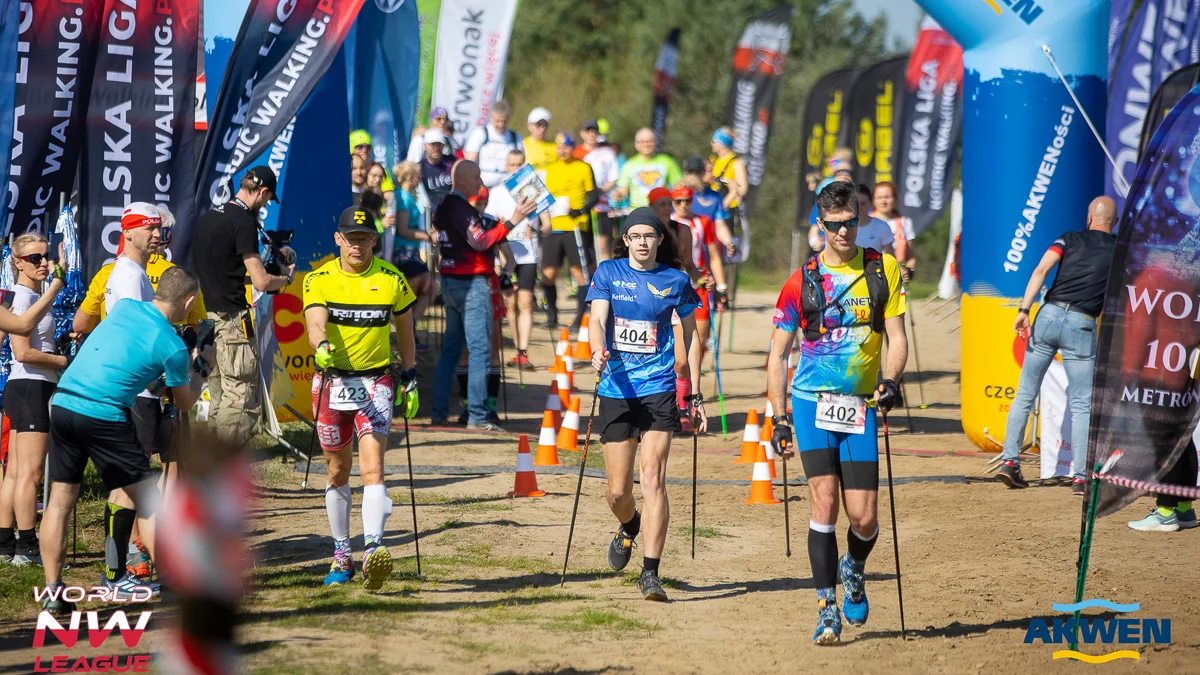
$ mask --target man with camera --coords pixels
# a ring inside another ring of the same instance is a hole
[[[292,282],[295,259],[280,264],[277,275],[268,271],[259,253],[258,212],[270,201],[279,202],[276,194],[277,178],[269,167],[261,165],[249,169],[241,181],[234,199],[205,213],[197,222],[193,248],[194,266],[216,334],[216,357],[209,383],[211,401],[209,416],[211,425],[222,440],[238,444],[247,443],[258,420],[262,405],[250,304],[247,299],[246,278],[259,292],[277,292]]]
[[[202,384],[201,372],[213,359],[212,348],[190,354],[171,324],[184,320],[200,293],[196,277],[178,266],[165,271],[150,302],[124,298],[113,305],[106,318],[82,346],[62,376],[51,404],[49,466],[53,485],[42,523],[41,549],[47,588],[60,588],[68,519],[79,494],[86,464],[91,459],[107,489],[128,494],[137,512],[141,535],[152,557],[154,552],[153,510],[157,495],[147,456],[137,438],[130,412],[139,393],[161,379],[181,409],[189,409],[199,396]],[[47,599],[42,608],[59,614],[75,610],[71,603],[57,595]],[[121,593],[121,600],[132,596]]]

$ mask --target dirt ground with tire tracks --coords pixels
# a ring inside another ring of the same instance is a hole
[[[559,453],[569,470],[538,475],[541,499],[511,499],[517,436],[412,429],[423,577],[417,578],[402,431],[393,432],[387,485],[395,503],[387,543],[398,559],[393,579],[376,595],[355,586],[328,590],[319,584],[329,564],[330,544],[322,491],[300,489],[303,466],[269,460],[256,467],[260,498],[250,520],[259,581],[240,633],[247,673],[384,672],[491,673],[749,673],[809,671],[830,667],[865,673],[1053,673],[1095,668],[1111,673],[1200,673],[1200,587],[1192,581],[1200,531],[1158,535],[1128,531],[1125,521],[1141,517],[1151,502],[1147,498],[1097,525],[1087,596],[1142,604],[1135,617],[1172,619],[1171,644],[1140,647],[1140,660],[1092,666],[1051,659],[1058,646],[1022,642],[1031,618],[1059,616],[1050,605],[1073,601],[1080,504],[1063,486],[1011,491],[996,482],[979,482],[987,462],[963,437],[958,420],[959,336],[955,316],[936,323],[929,314],[934,303],[914,303],[923,375],[917,376],[911,356],[906,383],[912,403],[929,402],[912,410],[913,434],[902,409],[891,415],[894,474],[907,479],[895,487],[908,641],[901,640],[887,490],[880,493],[881,535],[867,568],[871,615],[867,627],[845,628],[841,647],[812,647],[815,606],[806,545],[809,504],[804,486],[789,486],[792,556],[785,557],[784,506],[745,506],[750,466],[733,464],[747,409],[764,405],[764,364],[774,294],[742,293],[736,318],[735,351],[721,354],[730,437],[720,436],[711,372],[703,385],[715,431],[700,438],[696,557],[689,558],[691,437],[676,437],[669,470],[673,520],[662,564],[670,603],[644,603],[633,584],[640,551],[625,574],[609,572],[604,553],[616,524],[605,504],[602,478],[585,477],[567,582],[559,587],[579,455]],[[509,429],[536,438],[549,376],[539,370],[508,390]],[[31,671],[34,653],[28,646],[35,614],[32,606],[0,630],[0,672]],[[541,367],[552,352],[543,329],[530,356]],[[590,369],[579,375],[584,416],[591,401]],[[357,489],[352,532],[361,547]],[[431,372],[437,351],[424,356],[423,372]],[[603,469],[594,445],[588,468]],[[422,391],[427,407],[433,390],[425,377]],[[839,547],[845,549],[845,523],[838,528]],[[789,478],[799,478],[799,464],[792,462]],[[38,654],[76,653],[43,649]]]

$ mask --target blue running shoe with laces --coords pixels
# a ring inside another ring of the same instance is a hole
[[[329,572],[322,583],[326,586],[340,586],[348,583],[354,578],[354,569],[351,551],[349,548],[342,548],[340,547],[335,550],[334,558]]]
[[[818,606],[819,612],[817,625],[813,637],[813,644],[822,646],[839,644],[842,619],[836,604],[835,589],[818,589]]]
[[[839,561],[839,579],[843,587],[844,595],[842,610],[846,621],[852,626],[859,627],[865,625],[869,614],[869,605],[865,591],[865,583],[864,566],[856,562],[847,551]]]

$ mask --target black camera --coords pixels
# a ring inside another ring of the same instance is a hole
[[[260,230],[260,237],[267,250],[267,255],[264,264],[265,270],[270,274],[276,276],[288,276],[286,268],[295,264],[297,256],[295,251],[290,247],[295,232],[291,230]],[[273,295],[279,291],[272,291]]]

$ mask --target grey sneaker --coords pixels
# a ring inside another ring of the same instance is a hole
[[[1176,513],[1173,509],[1169,515],[1163,515],[1156,506],[1147,516],[1141,520],[1128,522],[1128,527],[1137,531],[1171,532],[1177,531],[1181,528]]]
[[[1023,476],[1019,463],[1011,461],[1004,461],[1002,466],[997,474],[1000,481],[1004,483],[1011,489],[1022,489],[1026,488],[1030,485]]]
[[[1180,530],[1194,528],[1200,525],[1198,522],[1196,512],[1193,508],[1185,512],[1175,510],[1175,514]]]
[[[630,561],[633,549],[636,545],[634,538],[628,535],[625,530],[622,524],[618,529],[613,538],[608,549],[608,561],[610,568],[616,571],[620,571],[624,569]]]
[[[29,555],[25,554],[16,554],[11,557],[10,564],[15,567],[36,566],[41,566],[40,554]]]
[[[498,432],[504,432],[505,430],[498,425],[487,421],[482,422],[469,422],[466,429],[479,431]]]
[[[102,578],[102,585],[115,591],[113,601],[128,601],[136,598],[140,599],[145,597],[146,590],[150,591],[152,597],[159,597],[162,589],[158,583],[141,580],[131,574],[126,574],[116,581],[111,581]]]
[[[648,601],[665,602],[667,597],[656,572],[643,570],[637,585],[638,589],[642,592],[644,599]]]

